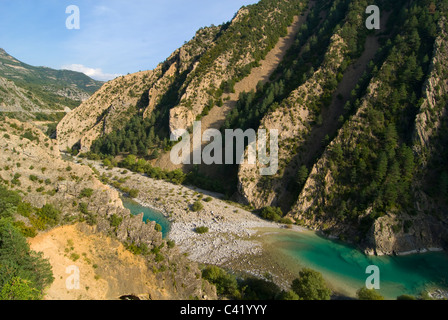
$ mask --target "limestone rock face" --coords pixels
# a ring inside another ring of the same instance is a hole
[[[414,200],[414,208],[392,210],[374,221],[363,242],[355,241],[367,254],[388,255],[421,252],[446,248],[448,241],[448,222],[438,201],[425,193],[422,187],[423,176],[430,174],[431,170],[427,165],[430,157],[437,153],[436,146],[437,134],[442,122],[444,108],[437,108],[439,101],[443,101],[442,97],[448,92],[446,63],[442,63],[448,57],[447,44],[446,22],[443,18],[439,26],[440,32],[435,44],[434,53],[429,76],[424,86],[424,98],[416,118],[413,149],[417,157],[422,161],[414,180],[412,188],[412,196]],[[356,227],[350,227],[350,223],[337,222],[334,217],[338,212],[318,212],[317,208],[322,208],[334,196],[335,188],[333,176],[337,173],[330,161],[333,148],[336,144],[347,146],[355,146],[359,135],[363,129],[365,116],[368,110],[378,97],[378,89],[383,85],[373,78],[356,114],[347,121],[336,138],[332,141],[314,166],[296,203],[288,215],[314,229],[325,230],[333,236],[345,235],[353,239],[366,236],[356,231]],[[359,214],[358,224],[364,218],[371,214],[371,208]]]
[[[367,254],[385,255],[406,254],[436,250],[442,250],[448,238],[448,232],[445,226],[435,219],[426,219],[423,217],[414,217],[408,216],[404,223],[401,216],[401,221],[395,216],[389,215],[377,219],[371,229],[367,238],[368,240],[365,250]]]
[[[174,108],[170,110],[170,132],[175,132],[176,130],[183,129],[188,129],[193,123],[195,119],[195,116],[192,110],[190,110],[185,107],[180,106]]]
[[[440,33],[435,42],[434,49],[434,55],[431,64],[431,70],[425,85],[424,92],[425,99],[420,107],[420,112],[416,118],[416,124],[414,136],[414,150],[422,157],[425,165],[429,153],[433,152],[430,140],[437,132],[441,125],[441,120],[444,110],[443,108],[437,108],[440,99],[448,90],[448,84],[446,62],[448,55],[448,40],[447,23],[445,19],[442,19],[439,24]]]
[[[140,244],[144,243],[152,247],[159,246],[162,242],[162,234],[159,232],[154,232],[156,223],[152,221],[146,224],[142,224],[143,218],[143,214],[132,217],[126,216],[117,231],[117,236],[119,240],[124,241],[129,241],[129,240],[133,243]]]
[[[422,188],[422,179],[414,182],[414,193],[416,217],[408,217],[404,214],[400,214],[400,219],[393,217],[383,217],[377,220],[371,230],[369,246],[375,248],[377,254],[387,254],[399,252],[418,252],[433,248],[445,248],[448,242],[448,222],[441,212],[442,208],[438,205],[436,200],[425,193]],[[427,81],[424,85],[424,98],[416,118],[415,125],[413,150],[421,161],[420,172],[421,176],[431,175],[431,170],[428,166],[428,161],[434,154],[438,155],[437,144],[437,136],[443,122],[445,109],[440,107],[440,101],[443,101],[442,97],[448,92],[448,82],[447,78],[448,70],[445,62],[448,57],[448,42],[447,23],[445,17],[439,21],[439,33],[434,46],[434,52]],[[400,228],[404,224],[408,224],[408,228]]]

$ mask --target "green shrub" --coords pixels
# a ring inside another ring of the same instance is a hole
[[[110,223],[112,227],[117,228],[121,225],[123,218],[118,216],[115,214],[113,214],[110,218]]]
[[[84,214],[89,214],[88,207],[89,206],[85,203],[79,203],[78,207],[80,212]]]
[[[240,294],[237,281],[234,275],[229,274],[224,270],[216,266],[207,266],[202,272],[202,277],[206,280],[215,285],[217,290],[217,294],[220,296],[226,296],[230,298],[239,298]]]
[[[204,207],[201,201],[195,201],[191,208],[192,210],[192,211],[196,212],[201,211]]]
[[[384,297],[379,294],[376,290],[372,289],[368,289],[364,287],[357,291],[357,296],[359,300],[384,300]]]
[[[207,227],[202,227],[204,226],[195,228],[195,232],[199,234],[204,234],[209,232],[209,228]]]
[[[17,209],[17,213],[25,217],[29,217],[34,211],[34,209],[31,204],[24,202],[22,202],[18,204]]]
[[[41,300],[41,292],[31,285],[33,284],[28,280],[23,279],[19,277],[14,277],[4,284],[0,291],[0,300],[4,301],[8,300],[13,301],[24,301]]]
[[[167,243],[168,248],[172,249],[173,248],[175,247],[175,241],[173,240],[168,240]]]
[[[106,167],[111,167],[112,165],[111,161],[108,159],[104,159],[103,161],[103,165]]]
[[[271,281],[266,280],[252,277],[247,277],[249,278],[244,279],[240,285],[242,293],[242,299],[245,300],[265,300],[263,301],[278,299],[281,295],[282,291],[276,284]]]
[[[301,300],[330,300],[331,292],[328,288],[321,274],[318,272],[308,268],[305,268],[299,272],[299,278],[295,279],[292,284],[291,289],[299,296]]]
[[[80,199],[85,198],[90,198],[93,194],[94,190],[90,188],[84,188],[81,192],[79,196]]]
[[[34,238],[37,234],[37,232],[35,228],[26,226],[24,222],[22,221],[18,221],[14,222],[14,225],[25,237],[30,238]]]
[[[76,253],[71,253],[70,258],[72,261],[76,262],[80,257],[80,255]]]
[[[291,220],[287,218],[281,218],[279,221],[280,223],[289,225],[293,224]]]
[[[270,220],[276,222],[280,221],[283,215],[283,213],[280,208],[268,207],[266,207],[262,209],[261,213],[261,217],[264,219]]]
[[[47,228],[45,220],[43,218],[34,216],[31,216],[29,219],[30,223],[32,226],[34,228],[38,230],[43,231]]]
[[[129,244],[125,244],[127,249],[131,252],[136,255],[147,255],[151,252],[150,251],[148,247],[145,243],[141,243],[140,245],[134,244],[136,243],[133,243]]]
[[[288,290],[290,291],[285,291],[280,295],[279,300],[291,301],[294,300],[298,300],[301,298],[292,290]]]
[[[155,262],[159,263],[160,262],[161,262],[165,259],[163,255],[159,253],[157,253],[155,257]]]
[[[36,213],[38,217],[39,217],[49,225],[54,226],[58,224],[60,220],[61,212],[55,208],[54,207],[54,206],[50,204],[46,204],[40,209],[38,209]]]
[[[137,198],[139,194],[139,190],[135,189],[133,189],[129,190],[129,194],[128,192],[130,198]]]

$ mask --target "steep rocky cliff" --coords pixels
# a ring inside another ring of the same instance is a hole
[[[84,150],[90,147],[92,142],[102,133],[111,132],[113,125],[118,126],[122,125],[122,121],[130,118],[133,110],[136,106],[145,91],[146,82],[155,82],[156,75],[157,71],[147,71],[118,78],[109,82],[72,112],[67,115],[58,125],[57,130],[57,135],[60,149],[65,151],[67,148],[71,148],[78,144]]]
[[[371,251],[380,254],[390,254],[398,252],[412,252],[445,247],[448,239],[448,220],[445,214],[446,208],[440,198],[428,189],[428,184],[433,186],[436,173],[431,166],[443,156],[440,151],[443,146],[444,133],[442,128],[446,123],[446,96],[448,92],[448,70],[444,62],[448,56],[448,39],[446,18],[439,20],[438,29],[438,36],[434,44],[434,51],[430,66],[428,77],[423,88],[423,99],[415,121],[415,125],[413,149],[420,160],[421,166],[414,182],[414,207],[418,215],[410,215],[400,216],[390,215],[377,220],[370,231],[368,243]],[[436,171],[440,170],[440,161],[436,166]],[[393,226],[401,226],[397,229],[393,230]],[[404,223],[407,228],[400,228]]]
[[[319,101],[324,93],[324,88],[337,72],[344,58],[344,52],[346,49],[346,45],[341,37],[337,34],[332,37],[331,41],[324,64],[317,70],[309,80],[291,93],[289,97],[283,101],[281,105],[274,111],[265,116],[261,121],[260,128],[268,130],[276,130],[280,133],[279,138],[278,162],[279,166],[279,170],[276,175],[272,176],[264,177],[259,174],[260,164],[256,165],[244,164],[240,166],[239,173],[239,190],[247,202],[251,204],[257,209],[278,203],[278,197],[280,190],[285,187],[282,177],[285,173],[285,169],[292,160],[295,155],[293,150],[296,150],[305,144],[315,122],[318,116],[318,112],[313,111],[309,106]],[[266,183],[270,185],[266,189]]]
[[[304,9],[301,1],[282,2],[276,3],[264,2],[257,6],[244,7],[238,12],[228,26],[225,26],[225,33],[216,40],[216,45],[213,50],[207,51],[199,61],[197,70],[191,76],[191,81],[187,82],[179,104],[170,110],[170,131],[190,128],[197,117],[201,115],[205,107],[216,107],[223,90],[229,92],[233,91],[234,84],[249,74],[253,67],[258,65],[260,61],[272,48],[278,40],[278,37],[291,22],[294,13]],[[243,27],[247,27],[250,31],[250,38],[247,32]]]

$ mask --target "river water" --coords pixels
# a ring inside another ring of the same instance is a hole
[[[287,269],[297,273],[304,267],[308,267],[320,272],[336,291],[349,296],[355,297],[357,290],[366,285],[366,280],[372,273],[366,273],[367,267],[373,265],[378,267],[380,272],[380,288],[379,293],[389,300],[404,294],[419,295],[422,291],[437,288],[448,290],[448,254],[444,252],[432,252],[402,256],[367,256],[362,252],[346,244],[324,238],[311,231],[300,232],[283,232],[271,233],[263,237],[263,241],[266,245],[267,250],[276,256],[277,260],[281,260]]]
[[[162,232],[163,238],[166,238],[170,230],[170,223],[168,219],[161,213],[157,211],[147,207],[142,206],[136,202],[126,198],[122,199],[124,207],[130,210],[133,215],[138,215],[142,213],[144,214],[143,221],[154,221],[159,224],[162,228]]]

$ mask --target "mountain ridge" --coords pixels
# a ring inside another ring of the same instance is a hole
[[[142,88],[139,74],[126,78],[127,84],[116,81],[107,85],[110,98],[93,98],[63,120],[58,128],[58,137],[61,149],[72,148],[114,161],[130,154],[150,161],[163,169],[173,169],[164,160],[174,143],[169,141],[169,134],[176,128],[189,129],[193,121],[199,121],[222,106],[226,97],[261,61],[284,33],[282,26],[268,39],[237,37],[269,27],[277,18],[290,23],[294,14],[304,14],[305,8],[311,9],[305,22],[298,30],[293,44],[267,82],[259,84],[255,90],[240,93],[220,129],[278,129],[280,133],[279,154],[279,171],[275,176],[261,177],[257,174],[260,164],[251,167],[247,165],[214,167],[204,171],[199,166],[185,170],[189,182],[203,188],[216,188],[260,211],[270,207],[281,207],[281,217],[358,245],[366,252],[380,254],[417,250],[421,247],[447,247],[448,234],[445,222],[447,216],[448,174],[446,161],[432,153],[422,154],[410,139],[418,116],[420,122],[430,118],[428,127],[419,129],[422,137],[431,135],[429,127],[438,127],[437,137],[430,141],[442,149],[445,139],[443,105],[447,88],[430,79],[439,92],[426,100],[439,100],[437,107],[427,110],[426,114],[419,112],[425,98],[421,93],[424,80],[431,76],[428,68],[432,57],[443,53],[432,50],[435,43],[444,43],[444,37],[437,37],[437,24],[443,35],[443,20],[447,13],[448,5],[445,0],[435,1],[436,11],[431,6],[404,0],[392,4],[381,0],[374,1],[382,10],[382,30],[376,33],[365,28],[367,1],[352,2],[345,0],[278,2],[265,0],[255,5],[242,8],[231,22],[212,29],[203,29],[206,44],[190,61],[186,53],[197,47],[198,35],[150,73],[159,74]],[[439,169],[426,172],[437,180],[443,192],[431,189],[418,166],[423,157],[429,157],[433,167],[440,165]],[[128,92],[135,87],[140,88],[134,100],[123,102],[119,92]],[[83,110],[91,110],[95,103],[103,104],[93,118],[83,114]],[[425,213],[441,220],[438,228],[428,227],[433,218],[425,218]],[[126,111],[125,121],[114,125],[113,117]],[[254,58],[250,53],[257,41],[267,46],[261,45]],[[439,56],[436,69],[443,75],[445,71]],[[277,5],[277,16],[264,14]],[[232,51],[235,45],[245,43],[244,49]],[[222,39],[233,39],[226,47],[221,44]],[[428,199],[435,205],[423,206],[423,199]]]
[[[46,67],[35,67],[20,61],[6,52],[4,49],[0,49],[0,78],[4,87],[8,87],[10,90],[1,90],[0,95],[0,107],[2,112],[8,112],[9,116],[14,116],[22,120],[37,119],[52,119],[51,115],[55,115],[58,113],[64,113],[76,107],[83,101],[87,100],[100,86],[102,82],[96,81],[81,73],[67,70],[57,70]]]

